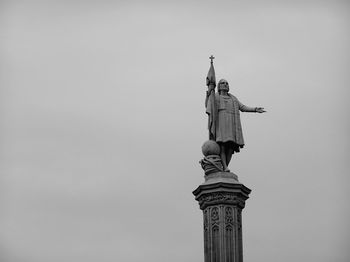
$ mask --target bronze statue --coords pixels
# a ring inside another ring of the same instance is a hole
[[[240,118],[240,112],[255,112],[260,113],[267,112],[261,107],[248,107],[241,103],[236,97],[229,93],[229,84],[225,79],[221,79],[218,83],[218,91],[215,92],[216,81],[215,78],[215,73],[213,65],[214,56],[210,56],[211,63],[207,78],[207,83],[208,89],[205,102],[206,112],[208,115],[208,119],[209,139],[215,141],[220,147],[220,156],[223,168],[224,171],[229,172],[228,166],[234,152],[240,152],[240,148],[244,148],[244,142]]]

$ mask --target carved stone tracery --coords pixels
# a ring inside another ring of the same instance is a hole
[[[217,223],[219,219],[219,212],[218,207],[214,207],[213,209],[212,207],[211,214],[211,218],[212,224]]]
[[[231,207],[226,207],[225,210],[225,224],[227,225],[231,225],[233,224],[233,220],[232,209]]]
[[[199,197],[198,202],[199,200],[199,204],[202,208],[205,205],[212,205],[220,203],[227,204],[237,205],[241,207],[242,208],[244,208],[245,204],[244,200],[236,196],[235,194],[227,192],[217,192],[219,193],[215,193],[205,194]]]

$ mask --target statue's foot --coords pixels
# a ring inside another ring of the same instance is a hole
[[[226,167],[224,171],[225,172],[230,172],[230,170]]]

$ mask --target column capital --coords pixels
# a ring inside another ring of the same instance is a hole
[[[222,172],[217,172],[219,173],[212,174],[210,178],[206,177],[206,181],[193,191],[195,198],[199,203],[200,209],[204,210],[206,207],[221,204],[237,206],[243,209],[245,206],[245,202],[249,197],[250,191],[252,190],[242,184],[238,181],[237,176],[232,173]]]

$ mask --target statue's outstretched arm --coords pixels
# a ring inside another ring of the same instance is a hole
[[[250,107],[245,105],[238,101],[239,105],[239,110],[243,112],[256,112],[261,113],[266,112],[263,107]]]

